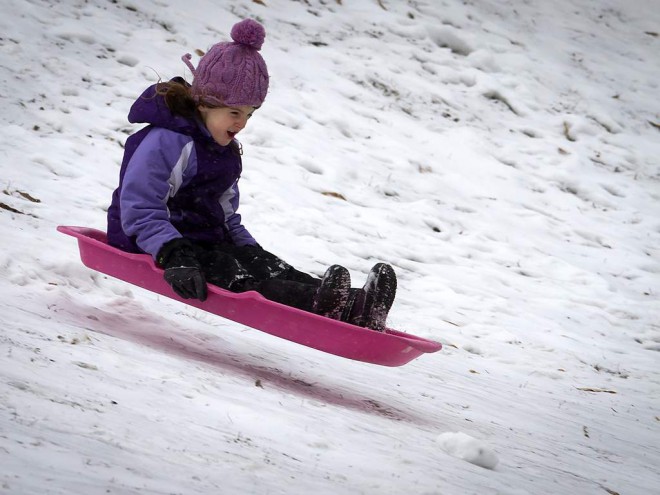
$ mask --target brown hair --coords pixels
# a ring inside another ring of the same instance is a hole
[[[158,82],[156,86],[156,94],[163,96],[168,107],[173,114],[187,118],[193,118],[198,115],[197,104],[193,98],[190,91],[190,85],[184,81],[171,80],[167,82]]]
[[[190,89],[191,86],[181,78],[177,78],[166,82],[158,82],[156,85],[156,94],[163,97],[168,108],[175,115],[190,119],[194,119],[200,117],[198,109],[199,104],[193,99]],[[233,153],[237,155],[242,155],[242,146],[233,139],[229,145]]]

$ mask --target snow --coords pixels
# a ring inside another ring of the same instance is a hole
[[[660,198],[659,7],[655,0],[488,1],[288,0],[213,2],[206,0],[84,1],[4,0],[0,25],[1,173],[0,334],[0,494],[348,493],[353,494],[651,494],[660,487]],[[330,263],[344,263],[358,287],[376,261],[392,262],[399,277],[399,293],[389,319],[392,327],[442,342],[445,349],[397,369],[345,360],[284,341],[90,271],[80,263],[73,240],[54,231],[59,224],[105,228],[105,211],[116,183],[123,142],[134,129],[124,117],[134,98],[150,83],[185,73],[180,57],[228,39],[231,26],[245,16],[263,21],[268,35],[262,51],[271,72],[270,95],[240,137],[245,149],[241,212],[245,223],[261,244],[301,269],[320,275]]]
[[[461,432],[445,432],[438,436],[438,441],[442,449],[450,455],[487,469],[494,469],[499,461],[497,456],[492,449],[484,445],[478,440]]]

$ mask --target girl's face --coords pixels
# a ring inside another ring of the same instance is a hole
[[[234,138],[236,134],[242,130],[246,125],[248,120],[252,115],[256,109],[250,106],[226,107],[213,107],[199,106],[198,109],[206,127],[215,141],[222,146],[228,146]]]

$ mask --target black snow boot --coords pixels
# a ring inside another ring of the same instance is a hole
[[[347,269],[339,265],[333,265],[327,269],[319,287],[316,292],[314,299],[312,312],[336,320],[340,319],[344,311],[349,295],[351,282],[349,273]]]
[[[395,299],[397,284],[396,274],[390,264],[378,263],[372,269],[363,288],[352,292],[350,300],[342,319],[352,324],[383,332],[385,330],[387,316]]]

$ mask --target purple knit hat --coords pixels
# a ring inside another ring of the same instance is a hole
[[[232,26],[231,35],[234,42],[221,42],[213,45],[201,59],[196,70],[191,62],[192,54],[185,54],[182,58],[193,74],[191,93],[197,103],[217,106],[248,106],[259,107],[265,99],[269,82],[267,67],[259,52],[265,38],[265,29],[261,24],[251,19],[246,19]]]

